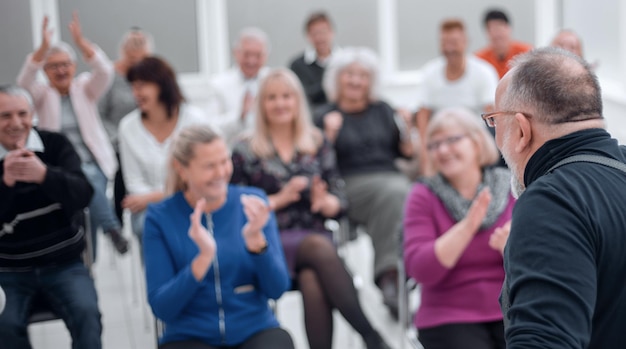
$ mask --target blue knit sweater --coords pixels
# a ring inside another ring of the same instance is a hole
[[[203,280],[197,282],[191,271],[191,263],[198,253],[198,248],[188,236],[192,209],[180,191],[162,202],[148,206],[143,241],[145,260],[148,300],[155,315],[167,325],[160,343],[196,339],[213,346],[236,345],[262,330],[279,326],[268,304],[268,298],[275,299],[291,287],[273,213],[263,230],[268,242],[268,250],[258,256],[247,252],[241,230],[247,220],[240,199],[241,194],[253,194],[266,199],[265,194],[256,188],[229,186],[227,202],[209,217],[202,217],[202,224],[208,228],[207,218],[213,222],[213,232],[217,247],[216,258]]]

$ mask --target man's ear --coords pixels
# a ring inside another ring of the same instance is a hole
[[[532,131],[531,125],[529,120],[524,114],[520,113],[516,113],[514,117],[518,127],[517,131],[518,133],[518,141],[515,147],[515,151],[519,153],[523,152],[531,144],[532,136],[533,136]]]

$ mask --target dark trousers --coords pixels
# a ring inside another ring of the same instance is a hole
[[[504,328],[502,320],[497,322],[474,323],[452,324],[448,324],[426,329],[419,329],[418,338],[424,349],[464,349],[468,348],[477,349],[505,349]]]
[[[116,153],[119,166],[114,179],[114,199],[115,211],[116,215],[120,222],[123,222],[123,208],[121,203],[126,195],[126,190],[125,185],[122,174],[121,164],[119,152]]]
[[[82,348],[97,349],[101,348],[101,315],[98,308],[96,291],[93,280],[82,261],[63,266],[38,268],[28,272],[0,272],[0,283],[6,294],[6,307],[0,317],[0,347],[15,349],[31,349],[27,328],[33,302],[37,296],[48,304],[54,312],[64,320],[72,338],[72,349],[78,349]]]
[[[196,340],[173,342],[166,343],[159,346],[159,349],[265,349],[269,348],[276,349],[294,349],[294,344],[288,332],[281,328],[272,328],[259,332],[240,344],[235,346],[212,346]]]

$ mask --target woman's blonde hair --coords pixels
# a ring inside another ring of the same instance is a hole
[[[266,97],[269,84],[275,81],[279,81],[285,84],[292,92],[295,96],[298,105],[297,114],[294,118],[292,125],[294,133],[294,143],[297,150],[302,153],[313,154],[317,151],[322,139],[321,132],[314,127],[311,120],[311,116],[301,83],[292,71],[284,68],[278,68],[270,71],[266,77],[260,83],[259,90],[256,101],[256,119],[255,128],[250,138],[250,144],[252,152],[259,157],[269,157],[274,155],[274,148],[271,142],[270,135],[270,127],[264,105],[264,100]]]
[[[196,145],[201,144],[208,144],[222,137],[210,127],[206,125],[195,124],[187,126],[180,130],[175,136],[171,144],[170,149],[169,164],[165,192],[167,196],[179,191],[186,191],[187,185],[178,172],[177,165],[188,166],[190,162],[194,157],[194,150]]]
[[[436,113],[429,122],[426,133],[427,144],[434,134],[450,127],[457,127],[464,130],[469,137],[476,143],[478,150],[478,160],[480,168],[495,164],[499,160],[500,156],[493,137],[489,132],[480,117],[474,113],[464,108],[445,108]]]

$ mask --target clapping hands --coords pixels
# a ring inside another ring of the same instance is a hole
[[[197,201],[194,211],[190,216],[190,220],[191,224],[188,233],[189,237],[194,241],[200,251],[200,255],[210,260],[214,258],[217,249],[215,240],[212,234],[208,232],[201,222],[201,218],[204,213],[206,205],[206,200],[203,198]]]
[[[46,166],[32,151],[21,148],[11,151],[5,156],[4,163],[4,167],[3,180],[5,184],[10,187],[14,186],[16,182],[35,183],[41,183],[44,181],[47,170]]]

